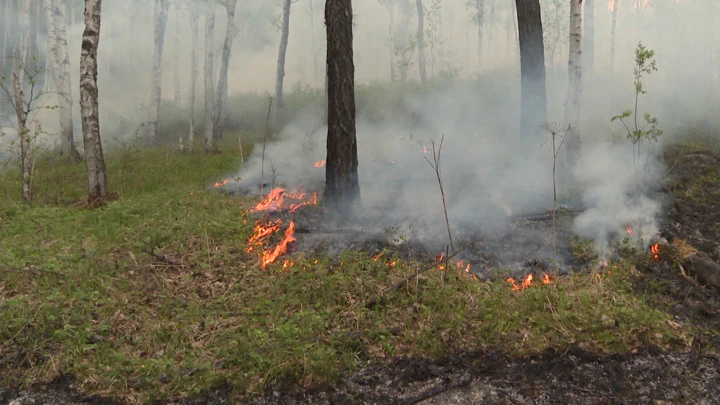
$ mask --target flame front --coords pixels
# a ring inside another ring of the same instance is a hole
[[[261,268],[265,268],[269,264],[273,263],[282,254],[287,252],[288,244],[296,240],[294,236],[294,222],[291,220],[288,227],[285,231],[283,240],[277,245],[273,248],[263,252],[261,263]],[[285,264],[283,267],[285,268]]]
[[[318,201],[318,195],[316,191],[308,198],[306,192],[299,190],[293,193],[289,193],[284,189],[280,187],[276,187],[270,191],[270,193],[252,208],[249,210],[252,212],[267,211],[272,211],[286,208],[292,213],[302,206],[307,205],[316,205]],[[299,201],[286,206],[284,206],[285,199]]]
[[[533,285],[534,281],[534,276],[531,274],[529,274],[523,278],[519,285],[514,278],[509,278],[505,281],[510,284],[513,291],[518,291],[523,290],[529,288]],[[552,282],[548,274],[544,274],[540,279],[541,284],[545,285],[547,284],[551,284]]]
[[[659,246],[656,242],[656,244],[654,244],[650,247],[650,251],[653,255],[654,259],[659,259],[659,255],[660,249],[659,251]]]

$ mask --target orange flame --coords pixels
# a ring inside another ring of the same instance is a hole
[[[228,179],[226,179],[221,182],[218,182],[214,183],[214,188],[219,188],[227,184],[228,183]]]
[[[285,231],[283,240],[277,245],[273,248],[269,250],[264,251],[262,257],[261,264],[261,268],[265,268],[269,264],[273,263],[278,257],[287,251],[287,247],[291,242],[295,241],[294,232],[294,222],[291,220],[288,227]]]
[[[318,200],[317,192],[313,193],[309,200],[306,200],[307,193],[301,190],[294,193],[289,193],[284,189],[280,187],[276,187],[264,198],[252,208],[249,210],[252,212],[276,210],[287,207],[282,206],[285,199],[295,200],[300,202],[291,204],[286,208],[292,213],[302,206],[307,205],[316,205]]]
[[[423,147],[423,153],[426,154],[428,153],[428,150],[426,146],[424,144]]]
[[[633,235],[633,233],[632,229],[631,229],[627,226],[625,226],[625,228],[626,230],[629,235]]]
[[[274,223],[266,225],[262,225],[260,221],[256,221],[256,224],[253,229],[255,233],[249,238],[247,252],[250,252],[254,250],[253,243],[258,244],[262,244],[266,239],[280,228],[281,222],[278,218]]]
[[[325,166],[326,160],[322,160],[314,162],[313,166],[316,168],[321,168]]]
[[[513,291],[518,291],[523,290],[529,288],[533,285],[534,277],[531,273],[524,277],[524,278],[518,286],[517,282],[512,278],[506,279],[506,282],[510,284]],[[552,282],[547,274],[543,274],[540,280],[543,285],[551,284]]]
[[[659,246],[656,242],[656,244],[654,244],[650,247],[650,251],[653,255],[654,259],[659,259],[659,255],[660,249],[659,251]]]

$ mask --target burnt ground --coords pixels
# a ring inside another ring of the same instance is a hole
[[[297,388],[276,388],[249,402],[256,405],[285,404],[562,404],[720,404],[720,308],[720,291],[697,280],[690,267],[683,276],[675,260],[660,260],[652,264],[640,266],[635,290],[672,314],[681,322],[696,325],[698,330],[691,348],[670,352],[647,346],[629,354],[619,355],[595,354],[575,347],[560,352],[550,351],[528,357],[515,357],[493,352],[462,353],[443,359],[397,358],[385,364],[366,364],[349,374],[334,386],[317,387],[304,391]],[[669,199],[661,233],[668,241],[685,240],[709,261],[720,261],[720,154],[688,147],[672,146],[665,155],[670,171],[663,181],[663,190]],[[492,235],[459,235],[458,239],[472,241],[461,258],[472,263],[474,271],[483,277],[485,270],[501,265],[511,275],[543,271],[548,265],[547,246],[531,236],[530,228],[545,233],[550,223],[548,212],[513,218],[505,232]],[[367,238],[367,230],[349,225],[325,229],[320,228],[321,210],[308,210],[296,219],[298,241],[296,249],[305,252],[324,251],[330,253],[341,247],[365,250],[372,254],[388,248],[402,257],[424,259],[437,257],[438,252],[419,243],[410,242],[392,243],[379,229],[377,238]],[[31,392],[0,391],[0,403],[31,404],[113,403],[111,399],[95,398],[79,398],[73,394],[71,378],[66,377]],[[566,268],[577,267],[587,263],[587,258],[570,255],[569,224],[575,212],[567,210],[560,214],[562,263]],[[178,401],[173,404],[213,404],[232,403],[234,394],[229,386],[223,386],[199,396]],[[484,251],[507,252],[500,255],[487,255]]]

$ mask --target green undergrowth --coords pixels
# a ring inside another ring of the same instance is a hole
[[[380,292],[426,264],[399,260],[388,251],[376,260],[362,253],[348,251],[339,257],[293,255],[289,269],[277,263],[260,270],[258,254],[245,251],[254,223],[245,212],[253,201],[214,193],[210,184],[238,167],[237,153],[229,147],[216,154],[182,154],[164,149],[143,150],[130,157],[119,151],[108,156],[111,190],[121,190],[119,199],[93,211],[69,203],[83,197],[82,165],[61,165],[39,162],[35,184],[36,208],[25,209],[3,196],[0,212],[0,387],[15,387],[49,380],[60,373],[73,374],[82,393],[106,395],[140,402],[192,394],[229,381],[238,398],[257,393],[271,385],[306,387],[330,384],[364,360],[382,362],[401,355],[440,357],[452,353],[489,349],[517,356],[576,346],[592,351],[622,353],[648,343],[664,347],[686,344],[688,330],[632,292],[632,263],[614,262],[600,274],[564,276],[548,284],[514,292],[504,279],[482,282],[459,272],[429,271],[368,307]],[[4,172],[1,181],[12,183],[14,175]],[[126,180],[120,181],[118,172],[124,164]]]

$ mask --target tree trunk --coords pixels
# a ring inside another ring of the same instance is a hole
[[[19,0],[19,35],[19,39],[18,46],[15,52],[13,63],[14,66],[21,66],[17,73],[21,87],[21,89],[23,85],[25,69],[27,69],[26,62],[28,60],[27,56],[29,40],[30,20],[29,8],[30,2],[29,0]]]
[[[488,30],[488,42],[490,45],[492,50],[493,35],[495,22],[495,13],[496,9],[495,0],[490,0],[490,12],[488,24],[487,26]]]
[[[577,160],[581,148],[579,125],[581,113],[582,80],[583,66],[582,60],[583,50],[582,4],[583,0],[571,0],[569,36],[569,48],[568,71],[569,76],[568,91],[565,107],[565,120],[569,125],[569,131],[567,132],[565,141],[566,147],[565,154],[568,164],[568,172]]]
[[[197,79],[199,67],[198,66],[199,31],[199,13],[195,8],[191,7],[190,23],[192,39],[191,40],[191,52],[190,99],[190,124],[188,140],[188,146],[191,151],[193,146],[195,131],[195,121],[197,101]]]
[[[106,171],[100,135],[97,75],[98,60],[97,60],[100,35],[101,13],[101,0],[85,0],[85,27],[81,49],[80,72],[80,101],[86,165],[88,176],[89,195],[88,200],[91,205],[103,204],[107,194]]]
[[[27,122],[27,112],[24,101],[22,87],[19,76],[13,72],[12,78],[14,102],[14,108],[16,113],[18,124],[18,132],[20,140],[21,164],[21,196],[24,202],[28,205],[32,205],[32,199],[30,185],[30,176],[31,172],[29,152],[30,140],[29,130],[26,126]]]
[[[8,58],[8,50],[11,48],[10,37],[12,31],[11,29],[11,25],[13,21],[12,15],[13,15],[11,6],[13,2],[9,0],[5,0],[5,4],[3,17],[3,31],[2,52],[0,55],[0,71],[5,72],[10,70],[9,66],[12,66],[12,62],[10,58]]]
[[[159,117],[161,105],[162,73],[162,62],[164,46],[164,38],[167,21],[169,5],[169,0],[155,0],[154,17],[154,52],[152,74],[151,94],[150,105],[150,116],[148,122],[148,142],[151,144],[156,144],[159,136]]]
[[[325,15],[327,34],[328,122],[326,169],[326,184],[324,192],[325,201],[328,206],[349,214],[359,202],[360,196],[356,131],[356,112],[354,88],[353,37],[352,10],[351,0],[326,0]]]
[[[475,5],[476,11],[475,20],[477,31],[477,38],[478,42],[477,46],[478,58],[478,65],[482,67],[483,59],[483,43],[484,21],[484,10],[483,6],[484,4],[482,0],[475,0]]]
[[[613,0],[612,18],[610,38],[610,53],[609,57],[610,69],[611,74],[614,70],[614,66],[616,45],[616,31],[618,10],[618,6],[619,0]]]
[[[58,96],[58,108],[60,128],[60,155],[65,157],[69,162],[82,160],[76,148],[74,138],[73,109],[72,85],[70,73],[70,65],[68,51],[66,14],[66,0],[53,0],[54,5],[53,12],[53,21],[54,35],[53,40],[54,44],[54,69],[53,80]]]
[[[417,37],[418,55],[419,71],[421,82],[424,83],[427,81],[426,64],[425,50],[424,35],[424,9],[423,5],[422,0],[416,0],[416,5],[418,18]]]
[[[217,92],[215,102],[214,124],[215,138],[221,140],[225,124],[225,118],[223,115],[223,110],[228,101],[228,73],[233,41],[236,35],[236,24],[235,17],[237,0],[228,0],[226,6],[228,23],[227,24],[226,34],[224,42],[220,69],[217,86]]]
[[[583,58],[582,64],[585,76],[589,78],[592,76],[594,69],[594,55],[595,57],[594,48],[595,31],[594,18],[594,0],[583,0],[584,14],[584,31],[582,36],[583,40],[582,48]]]
[[[180,20],[181,14],[180,4],[179,0],[176,0],[175,5],[175,24],[174,47],[173,79],[174,95],[174,104],[179,108],[181,104],[180,70],[181,65],[179,59],[181,44],[180,40],[181,30],[181,24]]]
[[[547,121],[545,70],[543,35],[539,0],[516,0],[521,69],[521,145],[526,149],[536,146],[535,141],[540,132],[540,126]]]
[[[278,56],[276,76],[276,86],[275,93],[276,105],[274,117],[274,121],[277,125],[279,115],[283,107],[283,87],[285,72],[285,66],[286,54],[288,43],[291,0],[283,0],[282,25],[281,37]]]
[[[215,12],[216,0],[207,0],[206,19],[205,24],[206,28],[205,33],[205,70],[204,74],[205,98],[205,148],[207,154],[212,150],[214,131],[214,82],[213,78],[214,74],[214,42]]]

